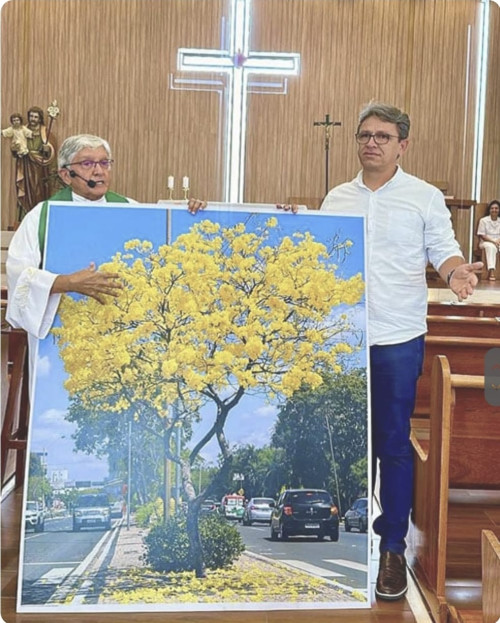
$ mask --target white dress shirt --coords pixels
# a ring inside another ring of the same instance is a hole
[[[38,234],[41,210],[44,202],[40,202],[24,217],[14,235],[9,246],[6,267],[8,287],[8,301],[6,313],[6,319],[12,327],[24,329],[28,334],[28,339],[30,362],[30,373],[34,370],[37,340],[45,338],[52,326],[56,315],[60,300],[62,294],[51,294],[52,285],[58,275],[40,268],[41,256]],[[73,202],[99,204],[106,203],[105,196],[95,202],[80,196],[73,192]],[[130,199],[131,204],[136,202]]]
[[[452,228],[450,213],[446,206],[442,192],[435,187],[405,172],[399,166],[396,173],[386,184],[374,191],[370,190],[362,181],[362,171],[352,181],[338,186],[329,191],[320,209],[342,214],[365,215],[367,226],[366,256],[367,270],[368,334],[370,346],[403,343],[426,332],[427,299],[426,266],[429,260],[438,271],[445,260],[453,256],[463,257]]]

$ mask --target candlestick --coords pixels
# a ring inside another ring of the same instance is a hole
[[[188,199],[189,189],[190,191],[189,187],[184,187],[183,189],[184,195],[184,199],[186,200]]]

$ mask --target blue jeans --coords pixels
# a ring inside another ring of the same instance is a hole
[[[413,455],[410,439],[410,418],[414,409],[417,381],[422,371],[424,351],[424,334],[407,342],[399,344],[380,346],[374,345],[370,349],[371,383],[372,453],[374,469],[379,459],[380,502],[382,513],[373,523],[374,532],[381,537],[380,550],[403,554],[406,547],[405,537],[408,531],[413,494]],[[373,468],[373,481],[376,473]]]

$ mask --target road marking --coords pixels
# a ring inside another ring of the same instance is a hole
[[[359,571],[368,572],[368,565],[352,561],[341,559],[324,559],[324,562],[330,563],[336,565],[347,567]]]
[[[310,574],[315,575],[321,577],[345,577],[345,575],[337,573],[327,569],[298,560],[288,559],[281,559],[278,561],[290,566],[306,572]]]
[[[62,565],[60,564],[67,565],[73,565],[72,569],[82,561],[77,560],[79,561],[50,561],[42,562],[44,561],[38,562],[27,562],[23,563],[23,566],[46,566],[51,564],[54,565]]]
[[[49,571],[36,580],[33,584],[33,586],[52,584],[59,584],[73,571],[74,567],[64,567],[60,568],[54,568]]]

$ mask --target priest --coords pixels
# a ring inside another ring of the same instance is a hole
[[[6,265],[8,284],[8,301],[6,319],[15,328],[22,328],[28,333],[30,361],[30,373],[34,370],[37,340],[45,338],[52,327],[62,294],[72,292],[92,297],[104,305],[106,295],[117,296],[123,288],[117,274],[99,271],[93,262],[80,270],[67,274],[55,274],[41,268],[45,235],[48,200],[37,204],[25,217],[13,237],[9,247]],[[111,150],[107,141],[97,136],[82,134],[67,138],[62,144],[58,154],[58,172],[62,180],[67,186],[51,197],[51,201],[75,201],[100,205],[107,202],[137,203],[133,200],[109,190],[113,163]],[[195,212],[206,203],[192,199],[187,206],[189,210]]]

